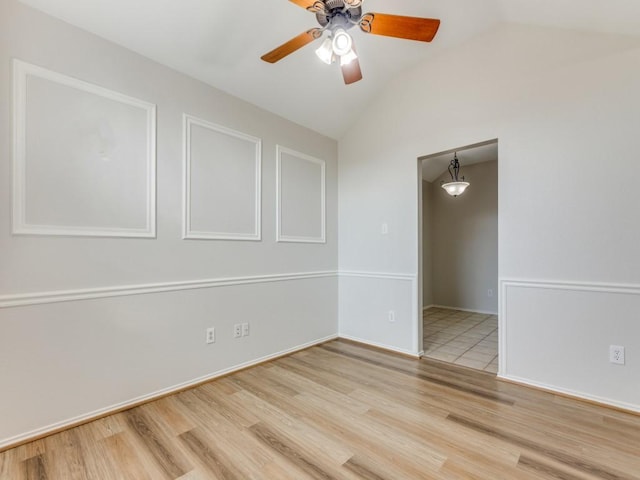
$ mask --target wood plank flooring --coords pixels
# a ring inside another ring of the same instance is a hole
[[[103,480],[302,479],[640,479],[640,417],[499,381],[490,374],[430,360],[414,360],[348,342],[337,340],[213,381],[193,389],[0,453],[0,480],[95,479]]]

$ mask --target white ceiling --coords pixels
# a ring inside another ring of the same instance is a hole
[[[494,142],[489,144],[467,149],[461,149],[456,152],[460,165],[460,175],[464,175],[464,167],[473,164],[491,161],[498,160],[498,143]],[[454,151],[441,154],[437,154],[422,160],[422,175],[423,179],[429,182],[433,182],[442,174],[447,171],[449,164],[454,157]]]
[[[326,66],[314,54],[315,44],[311,44],[275,64],[268,64],[260,60],[261,55],[317,24],[314,15],[286,0],[20,0],[27,4],[105,38],[293,121],[338,140],[380,89],[393,77],[405,69],[503,22],[515,22],[626,34],[640,34],[640,0],[409,0],[364,0],[363,12],[379,12],[442,19],[441,28],[431,44],[365,34],[357,29],[352,30],[364,78],[359,82],[345,87],[338,65]]]

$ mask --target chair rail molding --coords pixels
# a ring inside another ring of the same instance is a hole
[[[23,306],[104,298],[168,292],[186,290],[250,284],[287,281],[338,276],[336,271],[316,271],[314,272],[302,272],[235,277],[203,279],[146,284],[126,285],[81,289],[74,289],[15,294],[0,295],[0,309]]]

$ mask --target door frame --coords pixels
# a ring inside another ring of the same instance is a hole
[[[502,307],[502,292],[500,286],[500,230],[499,171],[500,161],[499,138],[492,139],[421,156],[417,158],[417,197],[418,201],[417,216],[417,246],[418,272],[415,296],[417,314],[415,320],[416,324],[414,329],[415,335],[415,351],[419,352],[420,357],[424,355],[423,326],[423,240],[422,236],[423,226],[423,217],[422,206],[423,202],[422,175],[422,162],[431,158],[493,144],[498,144],[498,259],[498,287],[497,291],[498,315],[498,351],[499,365],[498,376],[503,375],[503,360],[506,348],[506,338],[501,320],[503,316]]]

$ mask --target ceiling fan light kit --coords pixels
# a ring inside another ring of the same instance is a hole
[[[343,54],[340,58],[340,62],[341,66],[347,65],[354,60],[358,58],[354,50],[352,48],[349,52],[344,55]]]
[[[350,35],[342,28],[337,28],[333,33],[332,37],[333,37],[332,45],[334,53],[339,56],[345,55],[352,50],[353,41]]]
[[[358,57],[355,51],[353,39],[347,30],[357,25],[365,33],[428,42],[434,39],[441,22],[436,19],[412,17],[374,13],[361,13],[362,0],[289,0],[293,3],[315,14],[320,27],[313,28],[297,36],[261,57],[266,62],[275,63],[322,36],[326,30],[330,33],[315,52],[322,62],[331,65],[338,56],[345,84],[354,83],[362,79]]]
[[[316,54],[320,60],[329,65],[333,63],[334,57],[334,53],[332,45],[332,41],[330,37],[327,37],[316,51]]]

